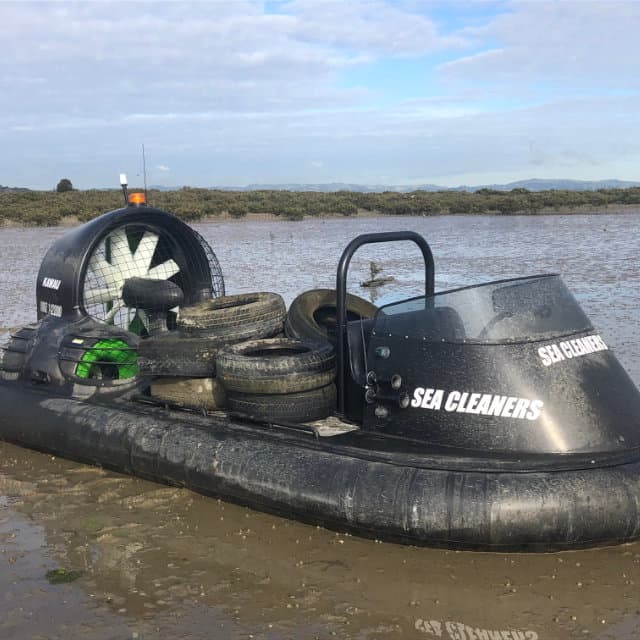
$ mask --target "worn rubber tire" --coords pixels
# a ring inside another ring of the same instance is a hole
[[[213,410],[217,410],[225,406],[225,395],[221,383],[215,378],[171,378],[167,377],[157,379],[152,382],[150,388],[151,397],[160,401],[191,408]]]
[[[217,374],[226,390],[246,393],[269,394],[285,394],[296,393],[324,387],[335,381],[335,354],[333,346],[325,341],[303,341],[286,338],[275,338],[245,342],[224,347],[216,357]]]
[[[206,378],[215,376],[215,356],[224,343],[219,340],[187,335],[179,331],[173,331],[141,340],[138,350],[138,367],[141,375],[199,378]]]
[[[0,355],[0,369],[7,372],[17,373],[21,372],[25,364],[26,354],[21,352],[5,349]]]
[[[15,379],[22,373],[26,362],[27,355],[32,345],[32,341],[36,334],[37,326],[33,324],[21,328],[12,333],[8,342],[4,346],[0,347],[0,371],[7,375],[2,377],[9,379]]]
[[[196,334],[226,338],[229,342],[273,336],[282,331],[286,310],[282,297],[276,293],[258,292],[210,299],[181,309],[176,325],[182,330]]]
[[[297,339],[327,340],[335,345],[336,339],[335,335],[337,296],[336,291],[331,289],[317,289],[301,293],[292,303],[285,319],[285,334],[289,337]],[[347,294],[347,321],[373,317],[377,311],[377,307],[364,299],[351,294]]]
[[[288,394],[246,394],[238,392],[227,392],[227,409],[246,415],[254,419],[269,422],[302,423],[326,418],[334,412],[336,404],[336,387],[333,383],[324,387],[303,392]]]
[[[214,329],[195,329],[197,330],[182,329],[183,335],[189,335],[193,337],[211,338],[226,343],[235,343],[250,340],[265,338],[275,337],[283,332],[283,314],[278,314],[253,322],[239,322],[234,326],[223,329],[218,328]]]

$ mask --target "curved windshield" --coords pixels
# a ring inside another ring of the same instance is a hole
[[[415,298],[381,307],[376,317],[375,328],[376,333],[384,333],[437,342],[465,342],[494,343],[535,341],[592,329],[590,322],[558,275],[548,275],[506,280],[439,293],[433,296]]]

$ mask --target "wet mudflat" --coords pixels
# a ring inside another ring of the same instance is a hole
[[[377,543],[266,515],[173,488],[169,488],[0,443],[0,638],[84,638],[91,640],[130,638],[424,638],[525,640],[586,637],[631,639],[640,636],[640,544],[577,552],[532,555],[455,552]],[[443,289],[490,279],[553,271],[560,272],[636,382],[640,384],[640,267],[636,255],[640,213],[599,216],[416,218],[198,224],[214,248],[224,270],[229,293],[268,289],[283,293],[288,303],[300,290],[333,285],[337,260],[346,243],[360,232],[409,228],[422,232],[433,246],[436,262],[436,288]],[[35,279],[43,250],[62,230],[0,230],[0,341],[9,328],[35,319]],[[405,244],[363,250],[353,261],[352,292],[367,277],[371,259],[397,282],[376,292],[378,303],[419,290],[423,274],[416,249]],[[54,570],[64,570],[70,581],[51,584]]]

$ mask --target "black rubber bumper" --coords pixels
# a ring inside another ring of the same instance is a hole
[[[41,394],[18,384],[0,382],[0,439],[161,482],[177,485],[285,516],[377,538],[453,548],[544,551],[618,543],[640,538],[640,461],[601,468],[536,472],[487,472],[418,468],[336,453],[329,442],[310,446],[225,420],[193,416],[144,407],[104,406]]]

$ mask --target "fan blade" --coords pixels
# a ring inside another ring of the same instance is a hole
[[[121,226],[111,233],[108,237],[110,244],[110,262],[120,273],[124,272],[123,279],[129,275],[139,275],[129,273],[132,256],[125,228]]]
[[[87,305],[112,302],[112,301],[120,297],[120,288],[97,288],[95,289],[89,289],[84,291],[84,304]]]
[[[146,312],[142,309],[138,309],[137,308],[136,313],[138,317],[147,331],[149,330],[149,327],[150,323],[149,318]]]
[[[115,317],[120,310],[125,306],[122,301],[118,301],[104,318],[104,323],[112,323]]]
[[[135,263],[135,267],[137,271],[136,275],[141,276],[145,275],[149,270],[153,256],[155,252],[159,239],[158,235],[145,231],[145,232],[133,256]]]
[[[146,277],[155,280],[164,280],[168,279],[180,271],[179,266],[171,259],[167,260],[167,261],[148,270]]]
[[[107,287],[112,288],[118,288],[122,286],[123,280],[118,269],[114,268],[101,254],[94,254],[90,260],[87,274],[88,273],[93,273],[98,279],[102,280]]]

